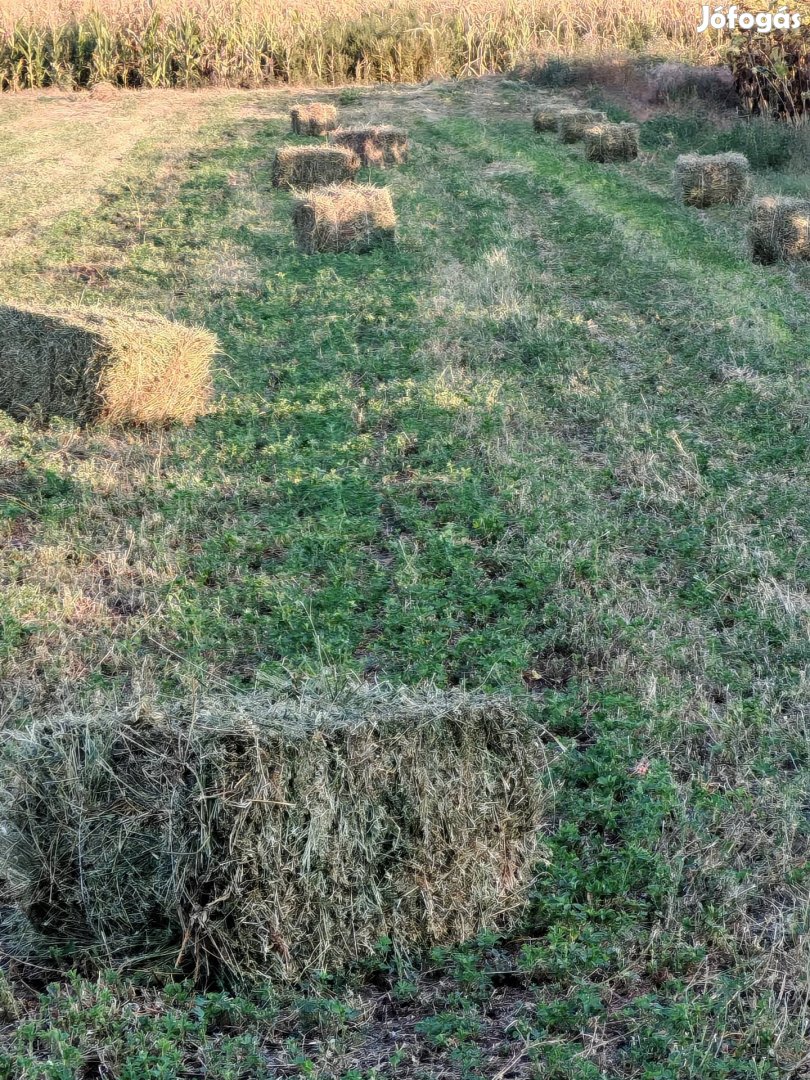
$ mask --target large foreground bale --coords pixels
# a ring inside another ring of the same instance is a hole
[[[575,143],[583,139],[586,130],[596,124],[605,123],[609,120],[605,113],[599,110],[570,108],[561,110],[557,119],[557,131],[563,143]]]
[[[140,424],[189,423],[206,410],[211,396],[213,359],[218,349],[216,338],[206,330],[173,322],[155,315],[135,315],[119,311],[76,309],[64,311],[48,311],[0,305],[0,407],[17,419],[32,417],[46,421],[57,415],[84,423],[99,421]]]
[[[636,159],[639,155],[640,137],[640,130],[638,125],[631,123],[604,123],[586,128],[584,135],[584,151],[587,160],[599,163],[624,162]]]
[[[0,868],[11,882],[17,913],[3,943],[29,962],[58,952],[66,966],[138,965],[236,982],[259,976],[294,978],[340,969],[369,957],[384,936],[399,957],[510,924],[525,903],[543,810],[543,748],[538,730],[508,698],[375,687],[325,697],[309,689],[290,699],[257,694],[169,708],[50,717],[5,738],[0,789]]]
[[[562,106],[544,106],[535,110],[532,117],[533,129],[538,132],[556,132],[559,115],[562,110]]]
[[[382,167],[401,164],[407,161],[409,149],[407,131],[388,125],[368,125],[354,128],[341,128],[330,134],[330,143],[347,148],[354,153],[365,167]]]
[[[360,168],[359,160],[349,151],[341,147],[329,146],[304,146],[302,147],[282,147],[277,150],[272,167],[272,183],[274,187],[285,189],[299,188],[306,189],[319,185],[327,185],[352,180]]]
[[[338,126],[338,116],[337,109],[333,105],[315,102],[307,105],[300,104],[292,107],[290,111],[291,130],[294,134],[319,136],[328,134]]]
[[[298,197],[293,208],[293,225],[297,243],[300,249],[309,253],[365,252],[380,244],[393,241],[395,237],[396,215],[388,189],[369,185],[344,186],[334,185],[315,189]]]
[[[767,196],[754,200],[749,227],[749,240],[754,261],[765,264],[786,260],[810,260],[810,199],[778,196]]]
[[[685,154],[676,159],[674,174],[675,185],[684,204],[700,208],[705,208],[717,205],[738,203],[747,197],[750,187],[750,165],[745,156],[735,151],[713,155]]]

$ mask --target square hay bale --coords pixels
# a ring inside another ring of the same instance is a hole
[[[638,125],[631,123],[607,123],[594,125],[585,129],[584,138],[585,158],[590,161],[601,163],[632,161],[638,157],[640,145],[640,130]]]
[[[749,227],[749,241],[754,261],[764,264],[787,260],[810,260],[810,199],[778,196],[766,196],[755,200],[752,206]]]
[[[609,122],[606,114],[600,110],[570,108],[561,110],[558,115],[557,122],[557,131],[563,143],[575,143],[582,140],[586,129],[594,125]]]
[[[532,117],[533,129],[537,132],[555,132],[557,128],[558,119],[563,107],[559,106],[544,106],[535,110]]]
[[[368,125],[354,128],[341,128],[330,134],[330,142],[335,145],[342,146],[352,151],[365,167],[382,167],[401,164],[407,161],[409,151],[408,136],[405,130],[388,125]]]
[[[675,164],[674,175],[675,185],[680,197],[685,205],[702,208],[725,204],[735,204],[745,199],[750,191],[750,166],[746,157],[736,151],[712,155],[686,154],[678,157]]]
[[[359,170],[360,162],[349,150],[334,146],[307,146],[291,147],[280,147],[276,153],[272,168],[272,186],[289,190],[295,188],[304,189],[352,180]]]
[[[300,249],[309,253],[367,252],[375,246],[395,240],[396,217],[389,190],[371,185],[333,186],[316,188],[297,197],[293,210],[293,223],[296,240]]]
[[[370,956],[384,935],[400,958],[513,924],[527,898],[545,806],[543,777],[546,765],[540,731],[509,698],[492,695],[369,687],[328,694],[311,686],[288,698],[259,693],[200,702],[49,716],[4,739],[0,789],[0,866],[10,882],[16,914],[4,945],[18,958],[51,958],[58,948],[66,966],[139,965],[234,983],[257,977],[294,979],[346,968]]]
[[[338,127],[338,113],[334,105],[316,102],[309,104],[301,104],[293,106],[290,111],[291,130],[294,134],[301,135],[324,136]]]
[[[159,316],[100,309],[49,311],[0,305],[0,408],[19,420],[32,417],[45,422],[58,415],[85,424],[95,422],[144,424],[189,423],[206,411],[212,394],[212,364],[219,347],[216,338],[207,330],[170,321]]]

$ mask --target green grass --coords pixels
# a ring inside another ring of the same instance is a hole
[[[358,978],[264,1000],[80,981],[51,990],[3,1033],[7,1077],[208,1077],[315,1076],[494,1077],[514,1059],[515,1076],[765,1078],[799,1075],[807,1037],[808,822],[807,637],[807,270],[756,267],[747,259],[740,210],[695,213],[673,202],[668,178],[675,152],[721,145],[708,119],[656,116],[643,125],[644,160],[624,167],[589,166],[577,150],[533,134],[526,118],[535,95],[511,83],[410,99],[363,92],[344,107],[361,115],[365,101],[409,127],[415,148],[409,166],[371,179],[390,184],[401,222],[399,247],[367,256],[303,257],[293,247],[287,198],[270,192],[266,162],[284,131],[283,95],[217,97],[167,188],[153,178],[164,150],[148,140],[110,178],[102,201],[49,221],[0,271],[10,295],[147,304],[206,323],[224,342],[217,411],[191,430],[146,435],[0,424],[1,676],[12,712],[60,698],[69,682],[81,693],[254,686],[330,668],[403,681],[500,687],[525,695],[566,752],[554,772],[557,804],[524,933],[517,941],[481,941],[413,972],[392,970],[382,954],[372,990]],[[797,171],[764,168],[755,181],[762,190],[795,190],[805,183]],[[403,1036],[395,1046],[381,1036],[380,1009]],[[102,280],[77,281],[76,264],[101,266]]]

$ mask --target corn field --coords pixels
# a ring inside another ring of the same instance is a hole
[[[793,9],[803,15],[804,23],[799,29],[756,35],[737,34],[733,41],[729,59],[741,105],[750,113],[770,116],[793,123],[805,122],[810,112],[810,4],[805,0],[794,0]]]
[[[716,59],[717,39],[695,33],[700,8],[690,0],[491,0],[388,0],[344,0],[324,6],[309,0],[281,4],[270,0],[61,0],[0,0],[0,88],[13,89],[55,86],[70,89],[105,81],[121,86],[146,87],[222,85],[255,86],[272,83],[412,82],[432,76],[466,76],[504,70],[533,54],[571,55],[618,48],[703,60]]]

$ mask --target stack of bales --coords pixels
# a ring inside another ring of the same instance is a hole
[[[292,218],[296,242],[301,250],[308,253],[359,253],[395,239],[396,217],[389,190],[370,185],[353,183],[360,167],[384,167],[403,163],[408,158],[408,140],[406,131],[389,125],[366,125],[354,128],[338,128],[337,112],[333,106],[296,106],[291,111],[291,128],[297,134],[329,134],[329,145],[282,147],[276,153],[272,168],[272,186],[293,192]]]
[[[718,205],[736,204],[747,198],[750,188],[750,165],[745,156],[735,152],[712,155],[688,154],[679,156],[676,161],[674,175],[676,187],[684,204],[699,208],[706,208]]]
[[[45,311],[20,307],[0,306],[0,408],[20,420],[32,417],[46,421],[58,415],[85,424],[97,421],[141,424],[190,423],[207,409],[212,391],[212,363],[218,347],[215,337],[204,329],[182,325],[154,315],[137,315],[111,310],[85,310]]]
[[[338,118],[337,110],[333,105],[321,103],[313,103],[308,105],[297,105],[292,107],[290,111],[291,130],[294,134],[301,135],[323,136],[337,128]]]
[[[608,119],[605,113],[599,110],[570,108],[561,110],[557,118],[557,130],[562,142],[567,143],[575,143],[583,140],[587,129],[595,125],[607,123]]]
[[[35,957],[63,956],[67,965],[96,966],[164,962],[204,981],[212,977],[232,983],[257,977],[296,978],[340,969],[371,957],[380,938],[389,938],[397,956],[462,942],[481,932],[513,924],[526,899],[545,806],[543,786],[544,752],[539,729],[509,699],[456,692],[416,692],[377,687],[327,695],[307,689],[289,699],[256,694],[184,706],[52,716],[10,736],[4,744],[0,810],[0,865],[13,890],[18,916],[4,943]]]
[[[603,123],[586,127],[584,134],[584,142],[585,156],[587,160],[600,163],[631,161],[639,156],[640,130],[638,125],[631,123]]]
[[[810,260],[810,199],[802,198],[767,196],[757,199],[753,202],[749,227],[749,240],[753,258],[757,263],[768,264],[785,260]]]

